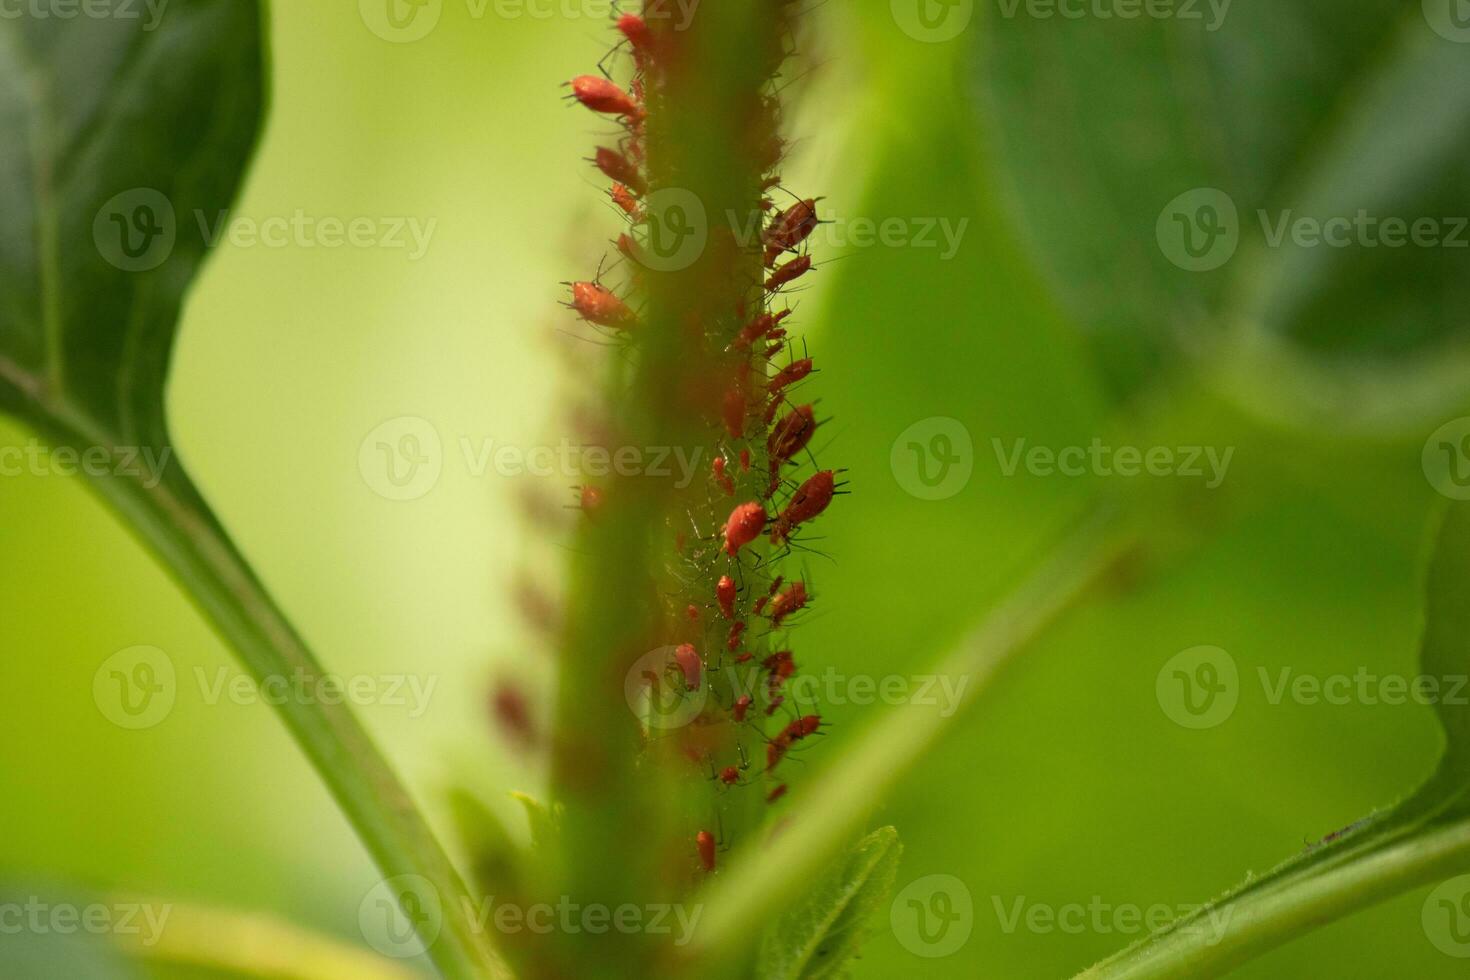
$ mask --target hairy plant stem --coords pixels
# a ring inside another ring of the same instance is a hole
[[[284,699],[275,710],[322,779],[386,879],[409,874],[426,880],[436,892],[443,912],[440,935],[427,946],[430,957],[447,980],[510,977],[474,927],[469,891],[402,783],[349,707],[308,699]],[[259,683],[270,677],[320,679],[326,672],[258,578],[178,461],[172,460],[159,479],[108,474],[88,478],[93,487],[152,552],[231,647],[248,674]],[[117,456],[113,441],[67,409],[39,403],[28,417],[47,439],[83,452],[96,445]]]
[[[717,962],[741,946],[761,923],[796,901],[807,884],[860,833],[872,808],[953,726],[953,721],[989,687],[999,672],[1090,590],[1133,545],[1135,537],[1110,507],[1095,514],[1073,540],[1049,557],[1021,587],[994,609],[937,671],[942,677],[971,679],[959,710],[946,718],[929,706],[906,704],[891,711],[861,735],[812,784],[788,824],[782,826],[772,840],[757,845],[703,896],[708,912],[694,942],[685,951],[690,960]]]

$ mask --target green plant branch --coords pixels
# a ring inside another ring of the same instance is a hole
[[[1406,834],[1399,833],[1346,850],[1323,868],[1311,867],[1275,879],[1259,887],[1248,886],[1078,975],[1077,980],[1203,980],[1221,975],[1305,933],[1443,876],[1447,869],[1470,869],[1470,818],[1447,823],[1433,823]]]
[[[799,898],[805,888],[862,829],[870,811],[953,726],[954,721],[987,690],[1000,671],[1091,589],[1133,545],[1134,537],[1111,507],[1098,510],[1072,540],[1054,554],[1016,591],[1003,601],[937,670],[942,676],[970,678],[960,708],[947,717],[929,707],[908,703],[890,712],[855,740],[814,782],[799,813],[768,842],[758,843],[703,895],[706,919],[686,951],[687,958],[716,963],[748,941],[761,924]]]
[[[490,950],[472,918],[473,905],[468,889],[407,791],[365,729],[346,705],[330,705],[317,700],[287,699],[276,707],[279,715],[362,840],[385,879],[412,874],[428,881],[437,893],[443,911],[441,932],[427,952],[446,980],[511,977],[510,972]],[[326,672],[265,588],[176,459],[169,461],[160,479],[109,474],[90,477],[89,482],[161,562],[235,652],[245,669],[258,682],[273,676],[320,678]],[[116,445],[78,415],[49,404],[37,404],[28,416],[48,439],[81,450],[101,446],[117,457]]]

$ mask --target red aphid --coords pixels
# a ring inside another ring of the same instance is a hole
[[[591,517],[599,516],[603,503],[603,493],[599,488],[589,485],[583,485],[579,491],[580,508]]]
[[[771,336],[781,322],[790,315],[793,311],[789,309],[776,314],[762,314],[745,327],[737,337],[733,344],[736,349],[746,349],[750,347],[760,338]]]
[[[728,619],[735,619],[735,604],[737,596],[737,586],[734,580],[728,575],[724,575],[719,579],[716,589],[716,596],[719,608],[723,616]]]
[[[743,390],[737,387],[728,390],[723,397],[722,408],[722,417],[727,431],[732,438],[737,440],[743,438],[745,425],[746,407],[746,398]]]
[[[816,212],[816,198],[797,203],[774,218],[764,233],[763,240],[766,246],[765,265],[770,268],[781,253],[794,248],[810,236],[819,223]]]
[[[813,265],[812,259],[808,254],[792,260],[776,269],[766,282],[766,288],[774,292],[804,275],[812,269]]]
[[[785,703],[785,696],[777,696],[769,703],[765,710],[766,717],[770,717]]]
[[[769,689],[773,692],[779,688],[782,683],[795,673],[796,667],[791,651],[779,651],[762,660],[762,666],[769,672],[768,683]]]
[[[804,608],[809,600],[804,582],[797,581],[789,588],[774,597],[769,607],[770,615],[773,625],[780,626],[786,618]]]
[[[775,425],[768,438],[768,450],[773,464],[787,461],[807,447],[818,426],[814,418],[814,405],[808,404],[796,408]]]
[[[820,716],[813,714],[801,717],[789,724],[783,733],[793,741],[799,740],[814,734],[819,730],[821,722]]]
[[[742,722],[746,720],[747,714],[754,700],[748,695],[743,695],[735,700],[732,709],[732,716],[735,722]]]
[[[753,610],[756,615],[760,615],[764,609],[770,597],[768,596],[761,596],[756,601],[754,605]]]
[[[819,471],[803,483],[793,495],[789,503],[781,512],[771,532],[771,541],[778,544],[788,538],[796,527],[819,516],[830,504],[835,491],[835,471]]]
[[[700,686],[702,667],[702,662],[693,645],[689,644],[683,644],[676,648],[674,656],[675,661],[682,673],[688,690],[697,690]]]
[[[639,54],[647,54],[651,52],[653,44],[653,36],[645,20],[636,14],[626,13],[619,17],[616,27],[629,42],[634,51]]]
[[[775,393],[806,378],[813,371],[813,362],[811,358],[802,358],[789,365],[772,378],[768,384],[768,391]]]
[[[741,664],[748,662],[753,658],[754,654],[749,652],[744,652],[734,658],[734,663]]]
[[[700,615],[700,610],[695,604],[689,604],[686,609],[686,615],[691,622],[697,622]]]
[[[727,786],[736,784],[739,780],[740,774],[738,767],[730,766],[725,768],[719,773],[719,780]]]
[[[779,785],[768,794],[766,801],[769,804],[774,803],[786,795],[789,787],[785,783]]]
[[[751,451],[747,448],[741,450],[739,458],[742,471],[747,472],[751,469]]]
[[[492,711],[502,730],[511,741],[523,747],[532,744],[536,741],[536,731],[527,701],[520,689],[508,684],[502,684],[495,690],[491,703]]]
[[[634,164],[618,151],[607,147],[597,147],[593,161],[599,170],[618,184],[622,185],[635,196],[641,197],[646,191],[646,183]]]
[[[723,490],[727,496],[735,495],[735,486],[733,478],[726,471],[726,460],[721,456],[716,456],[712,464],[712,474],[715,481]]]
[[[618,251],[628,260],[636,264],[642,264],[642,260],[638,245],[631,236],[626,233],[622,233],[618,237],[616,245]]]
[[[714,837],[710,832],[701,830],[696,834],[696,847],[702,867],[707,872],[715,871],[716,855],[716,842]]]
[[[595,112],[631,117],[636,120],[642,118],[644,114],[642,109],[634,98],[610,80],[596,76],[584,75],[574,78],[570,83],[574,97],[583,105]]]
[[[636,216],[639,205],[631,190],[626,186],[620,183],[614,183],[610,191],[611,197],[617,206],[630,216]]]
[[[758,538],[763,531],[768,520],[768,516],[763,506],[755,502],[748,502],[736,506],[729,515],[723,531],[725,544],[724,549],[728,555],[735,557],[740,549]]]
[[[575,282],[571,284],[572,290],[572,307],[583,319],[598,325],[625,330],[636,325],[636,317],[623,301],[612,292],[599,284],[591,282]]]
[[[742,636],[748,625],[743,621],[738,621],[733,623],[730,629],[727,641],[727,650],[732,653],[739,647]]]

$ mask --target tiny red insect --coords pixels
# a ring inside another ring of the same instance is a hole
[[[798,581],[793,583],[789,588],[774,597],[769,607],[771,620],[775,626],[780,626],[786,618],[800,610],[806,606],[808,599],[806,588],[803,582]]]
[[[737,586],[734,580],[728,575],[724,575],[719,580],[716,587],[716,596],[719,607],[723,616],[728,619],[735,619],[734,605],[737,597]]]
[[[739,781],[740,773],[738,767],[730,766],[722,770],[719,775],[719,780],[727,786],[733,785]]]
[[[814,406],[809,404],[798,407],[784,417],[772,430],[768,438],[768,449],[773,466],[778,462],[786,462],[806,448],[815,432],[817,424],[814,418]]]
[[[793,495],[790,501],[780,514],[771,531],[771,541],[778,544],[789,538],[796,527],[819,516],[830,504],[834,493],[835,483],[834,471],[827,470],[818,472],[803,483]]]
[[[817,199],[809,199],[797,203],[774,218],[764,233],[763,240],[766,246],[765,265],[770,268],[781,253],[794,248],[811,235],[819,223],[816,212]]]
[[[800,717],[787,726],[786,733],[794,740],[798,740],[814,734],[819,730],[821,722],[820,716],[813,714]]]
[[[614,183],[611,188],[610,195],[617,206],[630,216],[636,216],[638,209],[638,203],[631,190],[626,186],[620,183]]]
[[[495,690],[491,704],[492,711],[505,734],[512,741],[523,747],[534,744],[537,737],[536,729],[531,717],[531,711],[526,698],[519,688],[507,683],[502,683]]]
[[[683,674],[687,689],[693,691],[700,687],[702,663],[698,654],[693,645],[689,644],[683,644],[676,648],[674,655],[675,661]]]
[[[599,146],[596,150],[593,162],[601,172],[615,182],[622,185],[635,196],[642,197],[646,191],[646,184],[636,166],[621,153],[614,149]]]
[[[754,604],[753,610],[756,615],[760,615],[764,609],[770,597],[768,596],[760,596]]]
[[[727,390],[723,398],[722,409],[723,421],[727,431],[732,439],[741,439],[744,434],[746,407],[746,399],[743,390],[738,387]]]
[[[590,485],[585,485],[580,488],[579,495],[581,509],[590,516],[595,517],[600,512],[603,502],[603,495],[600,489]]]
[[[686,609],[686,615],[691,622],[697,622],[700,616],[700,610],[695,604],[689,604]]]
[[[813,367],[813,360],[808,357],[793,362],[772,378],[768,384],[768,390],[773,393],[781,390],[804,379],[812,373]]]
[[[767,290],[774,292],[804,275],[812,269],[813,265],[812,259],[808,254],[792,260],[776,269],[768,279],[766,283]]]
[[[749,471],[751,467],[751,451],[747,448],[741,450],[739,459],[742,471]]]
[[[771,716],[785,703],[785,696],[777,696],[766,706],[765,713],[767,717]]]
[[[574,97],[583,105],[595,112],[625,116],[638,120],[643,118],[644,112],[634,98],[614,83],[604,78],[589,75],[575,77],[570,83]]]
[[[737,722],[745,722],[748,711],[752,704],[752,698],[748,695],[743,695],[735,700],[732,710],[732,717]]]
[[[768,794],[766,801],[769,804],[773,803],[782,798],[788,792],[788,785],[783,783],[779,785]]]
[[[749,652],[744,652],[734,658],[735,663],[740,664],[748,662],[753,658],[754,654]]]
[[[738,621],[733,623],[730,629],[727,641],[727,650],[732,653],[739,647],[742,636],[748,625],[743,621]]]
[[[631,13],[625,13],[619,17],[616,27],[629,42],[636,53],[645,54],[652,50],[653,38],[646,22],[642,17]]]
[[[716,842],[714,837],[710,832],[702,830],[696,834],[696,847],[703,869],[707,872],[715,871],[716,855]]]
[[[767,743],[766,757],[767,761],[766,771],[772,771],[789,750],[792,740],[784,729],[781,734]]]
[[[725,551],[729,556],[735,557],[741,548],[758,538],[765,528],[768,517],[763,506],[755,502],[748,502],[736,506],[730,514],[724,528]]]
[[[596,283],[588,282],[575,282],[571,284],[572,294],[572,307],[583,319],[598,325],[625,330],[636,325],[636,317],[623,301],[608,289]]]
[[[776,314],[762,314],[745,327],[737,337],[732,346],[738,349],[749,349],[757,340],[771,335],[782,321],[791,315],[793,311],[789,309]]]
[[[735,492],[735,484],[733,478],[726,473],[726,459],[722,456],[716,456],[712,464],[712,474],[715,481],[722,489],[727,496],[733,496]]]
[[[616,246],[619,253],[632,263],[642,265],[643,261],[639,247],[632,237],[626,233],[621,233],[617,240]]]

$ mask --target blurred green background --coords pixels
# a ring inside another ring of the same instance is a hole
[[[906,845],[898,886],[934,873],[958,876],[974,899],[973,935],[953,956],[920,960],[880,920],[857,976],[1065,977],[1138,937],[1114,931],[1004,929],[1013,905],[1181,906],[1202,901],[1411,790],[1435,763],[1439,734],[1424,706],[1269,704],[1256,672],[1414,674],[1418,559],[1435,494],[1420,465],[1425,438],[1457,412],[1452,395],[1391,428],[1291,422],[1177,354],[1102,340],[1048,267],[1047,242],[1008,192],[1018,178],[1000,146],[1056,124],[987,89],[988,31],[1013,29],[989,12],[953,40],[931,44],[903,31],[888,4],[826,5],[814,12],[814,73],[790,116],[797,143],[786,183],[843,217],[968,220],[960,250],[856,247],[820,271],[793,321],[822,367],[823,463],[849,467],[854,492],[824,519],[823,546],[837,561],[808,560],[821,602],[800,637],[804,668],[881,676],[920,674],[1053,542],[1096,489],[1138,490],[1159,498],[1158,559],[1134,579],[1076,613],[1017,665],[874,818],[896,824]],[[409,218],[435,222],[428,250],[221,245],[189,303],[169,399],[181,451],[222,518],[331,670],[349,674],[411,673],[437,681],[428,713],[380,703],[359,710],[436,818],[448,787],[468,784],[511,819],[510,789],[538,790],[537,767],[493,737],[482,706],[492,677],[520,677],[544,698],[553,680],[546,649],[517,615],[512,588],[525,569],[549,577],[560,555],[521,514],[527,480],[470,473],[457,443],[556,444],[570,378],[558,359],[559,281],[587,275],[618,228],[586,158],[596,129],[559,101],[558,85],[602,57],[609,35],[597,4],[509,17],[449,1],[428,37],[399,45],[375,36],[351,4],[314,2],[273,5],[274,109],[238,215]],[[29,476],[0,478],[0,732],[0,870],[6,880],[117,889],[273,913],[357,941],[357,905],[377,879],[350,831],[265,705],[207,704],[191,680],[162,724],[137,732],[110,724],[92,698],[93,673],[113,652],[143,644],[165,650],[183,677],[234,665],[179,591],[75,479]],[[1432,945],[1419,922],[1426,889],[1318,932],[1240,971],[1244,977],[1453,977],[1465,967]],[[1121,445],[1233,447],[1228,479],[1216,490],[1185,478],[1083,479],[1002,472],[991,441],[1084,446],[1097,435]],[[1208,643],[1229,651],[1244,678],[1237,711],[1219,727],[1191,731],[1172,722],[1154,694],[1159,669],[1179,651]],[[359,470],[359,449],[380,423],[408,416],[429,421],[445,444],[443,476],[420,500],[385,500]],[[934,416],[958,419],[974,439],[973,478],[959,495],[933,502],[906,492],[889,459],[899,433]],[[824,713],[839,741],[880,708],[834,706]],[[1139,241],[1079,206],[1080,234]],[[1120,392],[1152,391],[1162,377],[1164,394],[1120,415]],[[1157,185],[1153,212],[1191,185]],[[28,434],[4,422],[0,445],[24,445]]]

